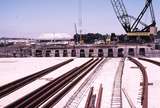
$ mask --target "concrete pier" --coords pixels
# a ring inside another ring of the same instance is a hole
[[[118,45],[114,46],[104,45],[78,45],[76,46],[56,46],[36,47],[33,49],[32,50],[32,56],[37,57],[115,57],[132,56],[136,56],[134,57],[141,56],[150,56],[152,52],[152,48],[145,45]]]

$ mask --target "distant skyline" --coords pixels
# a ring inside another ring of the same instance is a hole
[[[74,25],[76,22],[78,29],[78,23],[79,15],[78,4],[79,0],[0,0],[0,37],[36,37],[40,35],[42,33],[68,33],[72,35],[76,32],[75,31]],[[112,7],[110,0],[81,0],[82,2],[82,32],[85,33],[93,32],[94,33],[101,33],[103,34],[115,32],[115,33],[120,34],[125,33],[123,29],[117,19]],[[143,7],[144,3],[144,0],[123,0],[126,6],[128,13],[132,15],[137,16],[140,12]],[[156,18],[158,29],[160,29],[160,0],[153,0],[153,2]],[[146,22],[148,21],[149,13],[147,13],[144,18]]]

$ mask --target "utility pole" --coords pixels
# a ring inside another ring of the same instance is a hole
[[[82,0],[79,0],[78,7],[78,9],[79,13],[78,11],[79,15],[79,20],[78,18],[79,22],[79,26],[80,40],[80,44],[82,44]]]
[[[74,23],[75,35],[75,44],[79,43],[78,42],[78,34],[77,27],[76,23]]]
[[[77,26],[75,22],[74,26],[76,35],[77,34],[78,34],[77,30]]]

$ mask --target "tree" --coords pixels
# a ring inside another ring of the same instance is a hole
[[[116,41],[116,34],[115,33],[111,33],[111,41]]]

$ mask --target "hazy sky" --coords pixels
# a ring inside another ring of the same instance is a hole
[[[63,32],[67,33],[72,34],[75,34],[74,23],[78,23],[79,14],[78,7],[78,1],[80,0],[0,0],[0,37],[33,37],[38,35],[41,33],[48,33],[46,32],[59,33]],[[113,33],[111,32],[120,33],[124,33],[123,29],[119,23],[113,10],[110,0],[82,0],[82,18],[83,22],[82,27],[83,33],[93,32],[95,33],[97,32],[105,34],[106,33]],[[128,13],[132,15],[137,16],[142,8],[144,4],[144,0],[123,0],[126,6]],[[160,0],[153,0],[154,10],[155,10],[156,18],[158,25],[159,29],[160,27]],[[149,15],[149,12],[144,18],[145,21],[150,20],[148,19]]]

